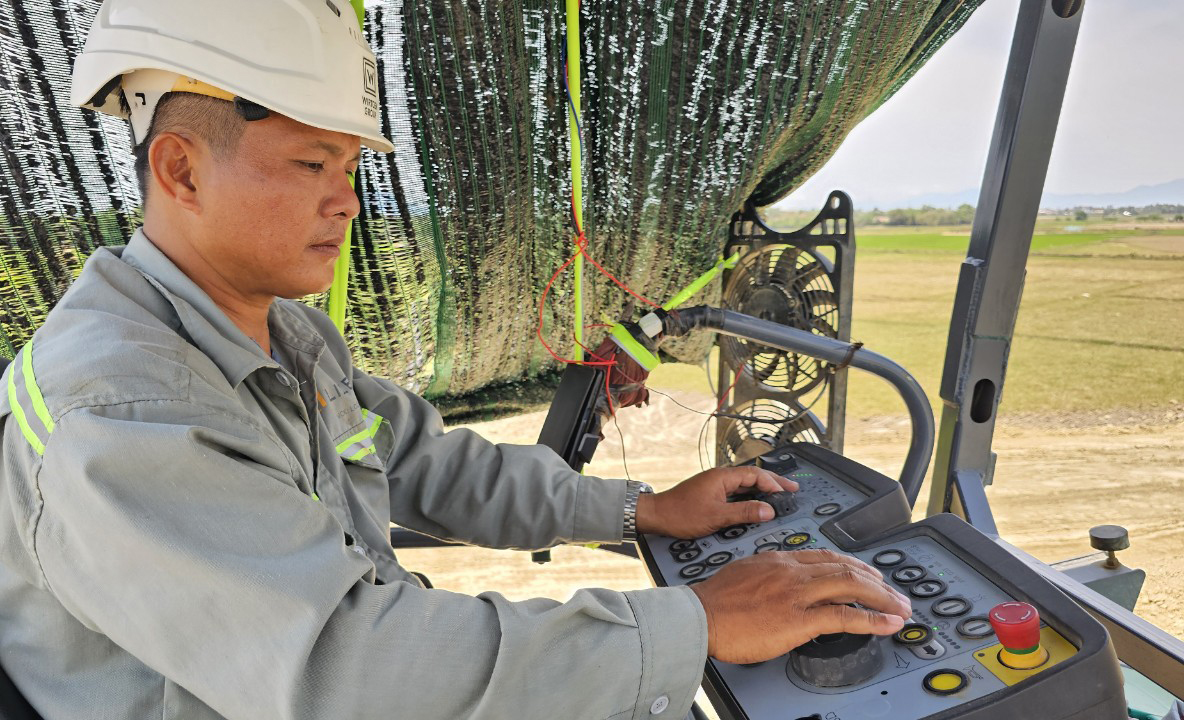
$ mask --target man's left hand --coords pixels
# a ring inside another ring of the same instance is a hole
[[[798,484],[772,472],[751,466],[708,469],[661,493],[639,495],[637,512],[637,528],[639,533],[653,533],[679,538],[697,538],[732,525],[767,521],[774,518],[774,510],[768,503],[754,500],[728,503],[729,496],[739,492],[759,492],[770,493],[798,490]]]

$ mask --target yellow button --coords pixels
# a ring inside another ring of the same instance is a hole
[[[911,623],[906,625],[894,635],[894,639],[899,643],[910,646],[922,644],[927,641],[932,637],[932,633],[928,627],[917,623]]]
[[[955,693],[965,688],[968,683],[967,677],[958,671],[942,669],[932,672],[924,678],[923,685],[927,691],[940,695],[947,695]]]
[[[789,536],[786,540],[786,543],[790,545],[795,545],[802,544],[806,542],[810,539],[810,536],[806,534],[797,534]]]

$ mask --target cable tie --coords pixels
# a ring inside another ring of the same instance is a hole
[[[854,357],[855,353],[863,347],[863,342],[854,342],[849,345],[847,353],[844,359],[836,366],[831,366],[829,370],[829,374],[834,375],[839,371],[848,368]]]

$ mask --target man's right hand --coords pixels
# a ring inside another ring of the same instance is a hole
[[[775,658],[821,634],[846,633],[888,635],[898,631],[912,612],[908,598],[887,584],[877,570],[859,560],[827,549],[762,553],[727,565],[707,580],[692,586],[706,612],[708,627],[708,655],[728,663],[753,663]]]

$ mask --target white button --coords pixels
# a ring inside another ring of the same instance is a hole
[[[286,374],[282,371],[277,371],[276,375],[278,380],[280,384],[286,387],[289,387],[291,383]]]
[[[669,705],[669,698],[663,694],[655,700],[651,706],[651,714],[657,715],[662,713]]]
[[[365,549],[359,545],[355,544],[350,546],[351,549],[359,554],[364,557],[367,557]]]

